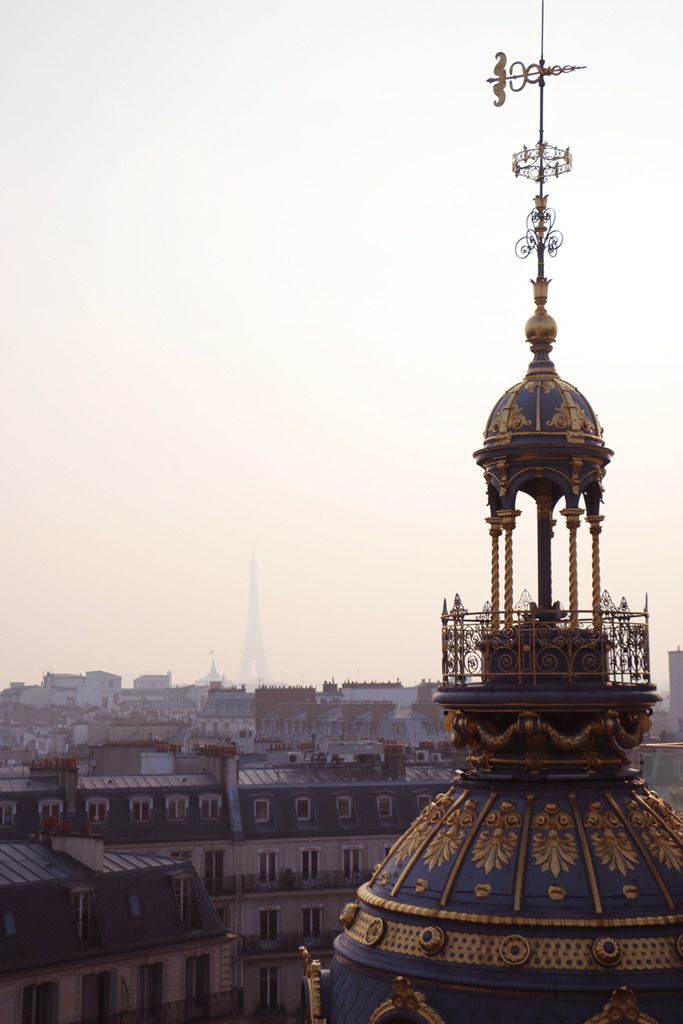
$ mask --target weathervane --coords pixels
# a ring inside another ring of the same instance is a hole
[[[518,59],[507,66],[507,55],[500,50],[496,55],[494,77],[487,79],[495,95],[494,106],[501,107],[505,102],[507,85],[513,93],[522,91],[527,84],[539,86],[539,136],[536,145],[529,147],[525,146],[512,156],[512,170],[516,177],[526,177],[539,185],[539,192],[534,201],[534,208],[527,217],[526,232],[517,242],[515,250],[519,258],[526,258],[535,250],[538,260],[538,281],[545,281],[545,254],[555,256],[564,239],[561,232],[554,230],[555,212],[547,206],[547,197],[544,193],[545,182],[550,178],[569,172],[572,168],[572,156],[568,147],[563,149],[546,142],[544,136],[544,90],[547,78],[584,69],[585,65],[546,65],[544,55],[544,0],[541,0],[541,55],[538,62],[526,65]]]

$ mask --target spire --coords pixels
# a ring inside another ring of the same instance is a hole
[[[261,637],[259,609],[257,575],[257,563],[253,554],[249,563],[250,573],[250,580],[245,641],[242,657],[236,681],[241,684],[269,683],[271,678]]]
[[[498,51],[493,77],[487,80],[492,85],[496,99],[493,104],[498,107],[504,105],[507,85],[514,92],[521,92],[527,84],[539,86],[539,116],[538,141],[531,147],[525,146],[512,156],[512,170],[516,177],[524,177],[538,184],[538,192],[534,199],[534,207],[527,217],[525,234],[516,243],[515,252],[519,258],[526,259],[535,251],[537,259],[537,276],[532,282],[536,310],[526,323],[525,334],[534,355],[529,371],[547,373],[555,370],[548,356],[556,338],[557,326],[553,317],[547,312],[546,305],[550,280],[546,277],[545,256],[554,257],[562,244],[563,236],[555,227],[555,211],[549,207],[544,186],[549,178],[556,178],[572,169],[572,157],[568,147],[563,149],[546,142],[544,124],[544,92],[548,78],[581,69],[585,66],[561,65],[546,66],[544,54],[544,0],[541,0],[541,34],[540,57],[537,63],[526,65],[517,60],[508,67],[506,54]]]

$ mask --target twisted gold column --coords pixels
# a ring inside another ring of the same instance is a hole
[[[499,555],[499,539],[502,532],[502,525],[495,515],[486,520],[490,527],[490,535],[492,540],[491,557],[491,609],[492,631],[496,632],[500,627],[500,578]]]
[[[583,510],[568,508],[560,511],[566,520],[567,527],[569,531],[569,597],[570,627],[574,629],[578,628],[578,575],[577,552],[577,531],[580,525],[580,520]]]
[[[589,524],[592,541],[592,607],[594,628],[599,631],[602,622],[601,607],[600,549],[599,540],[601,529],[601,524],[604,519],[604,515],[587,515],[586,519]]]
[[[497,516],[502,523],[502,527],[505,532],[504,575],[504,623],[505,629],[511,629],[513,624],[513,543],[512,534],[516,524],[516,519],[521,513],[516,510],[501,510]]]

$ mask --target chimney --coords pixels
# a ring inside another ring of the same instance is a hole
[[[103,871],[104,838],[84,835],[64,834],[55,834],[50,837],[50,843],[52,851],[66,854],[76,860],[84,866],[95,871]]]

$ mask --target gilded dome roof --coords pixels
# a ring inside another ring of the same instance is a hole
[[[488,418],[484,434],[485,446],[493,445],[502,446],[524,439],[545,440],[552,443],[560,442],[589,444],[603,447],[602,430],[595,412],[586,398],[576,387],[564,380],[553,370],[542,373],[528,372],[524,379],[506,391],[494,406]]]

